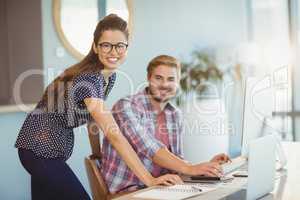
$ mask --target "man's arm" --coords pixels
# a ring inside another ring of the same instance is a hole
[[[209,162],[201,164],[196,165],[192,165],[170,152],[166,147],[166,146],[156,139],[153,134],[146,132],[148,131],[143,122],[142,123],[143,119],[139,115],[139,109],[137,105],[132,105],[132,103],[126,100],[122,100],[117,103],[113,108],[113,115],[121,130],[121,131],[128,140],[138,154],[141,154],[150,159],[155,163],[164,168],[175,171],[180,173],[194,175],[199,175],[220,176],[221,171],[220,164],[213,162]]]
[[[216,162],[209,162],[193,165],[178,157],[172,153],[166,148],[160,148],[154,155],[152,159],[154,163],[155,163],[160,166],[170,170],[176,171],[183,174],[194,175],[200,175],[217,176],[221,176],[221,170],[220,165]]]
[[[123,134],[128,140],[138,155],[146,157],[151,159],[156,152],[161,148],[165,147],[165,145],[157,140],[152,134],[148,132],[148,129],[146,123],[143,118],[139,107],[128,100],[121,100],[116,104],[115,104],[112,110],[113,115],[120,129]]]

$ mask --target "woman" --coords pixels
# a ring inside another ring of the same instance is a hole
[[[127,54],[128,38],[128,32],[127,23],[116,15],[112,14],[102,19],[98,24],[94,33],[93,43],[90,51],[86,57],[80,62],[67,69],[48,86],[41,100],[33,111],[29,113],[21,129],[15,145],[18,149],[20,159],[22,164],[31,176],[31,187],[32,199],[90,199],[80,182],[66,162],[72,153],[74,141],[73,129],[92,120],[102,129],[102,131],[130,168],[135,174],[145,185],[150,186],[160,184],[174,184],[181,181],[177,175],[167,175],[157,178],[153,178],[150,173],[146,170],[130,145],[120,132],[111,114],[104,105],[104,101],[113,87],[116,76],[115,71],[125,59]]]

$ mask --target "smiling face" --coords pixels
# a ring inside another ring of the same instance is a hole
[[[93,47],[94,52],[98,55],[98,58],[104,66],[104,69],[110,70],[114,70],[118,68],[125,60],[127,55],[127,46],[126,46],[125,51],[120,51],[121,45],[127,45],[127,44],[128,42],[124,33],[118,30],[107,30],[102,33],[100,38],[97,44],[94,44]],[[112,50],[108,51],[111,45],[113,45]],[[118,53],[117,49],[119,49]]]
[[[162,103],[166,102],[175,96],[176,94],[177,89],[179,81],[179,76],[177,68],[166,65],[158,65],[158,66],[154,68],[152,72],[148,76],[149,87],[149,91],[153,99],[157,102]]]

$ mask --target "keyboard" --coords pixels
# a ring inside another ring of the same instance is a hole
[[[224,175],[230,174],[229,173],[241,168],[241,167],[246,165],[247,161],[248,160],[244,157],[242,156],[238,156],[240,157],[237,157],[233,159],[232,158],[232,162],[228,162],[221,165],[223,172]]]

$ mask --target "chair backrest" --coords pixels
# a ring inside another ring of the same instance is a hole
[[[85,160],[85,165],[87,173],[90,186],[92,194],[93,199],[96,200],[107,200],[110,195],[101,173],[100,164],[98,160],[96,159],[91,159],[90,157],[86,157]]]
[[[93,153],[97,152],[98,156],[100,156],[100,158],[94,158],[91,156],[85,158],[85,165],[90,187],[91,188],[92,196],[94,200],[98,200],[109,199],[110,194],[103,178],[101,172],[101,160],[100,160],[102,156],[101,154],[101,145],[95,145],[95,141],[100,143],[99,130],[97,127],[95,122],[91,121],[92,122],[89,122],[87,127],[91,149]]]
[[[95,158],[91,156],[85,158],[85,165],[92,194],[93,200],[107,200],[121,196],[129,193],[131,192],[121,192],[117,194],[112,194],[110,193],[104,180],[101,173],[101,157],[102,159],[101,150],[101,145],[96,145],[95,143],[99,142],[100,144],[99,130],[95,124],[95,122],[89,122],[88,125],[88,131],[89,139],[91,147],[93,153],[97,153],[97,156],[100,156],[100,158]]]

